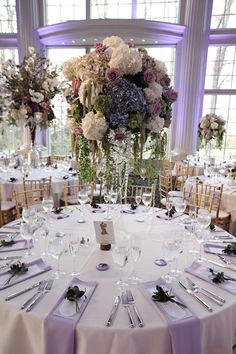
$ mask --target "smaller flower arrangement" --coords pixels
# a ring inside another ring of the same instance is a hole
[[[213,113],[211,113],[202,117],[199,124],[198,134],[200,142],[200,144],[203,148],[203,146],[211,141],[215,141],[216,147],[216,148],[220,148],[222,147],[224,132],[225,134],[225,125],[226,123],[223,117],[217,115]]]
[[[42,127],[46,128],[55,117],[54,113],[52,109],[51,100],[59,91],[58,86],[59,86],[57,78],[58,76],[56,69],[52,65],[50,61],[41,54],[35,52],[34,47],[29,47],[29,56],[24,58],[23,63],[17,66],[13,61],[9,60],[1,64],[1,78],[3,81],[3,85],[11,95],[11,101],[8,119],[9,124],[14,125],[18,125],[21,120],[25,121],[26,126],[28,126],[30,130],[32,142],[34,145],[36,126],[39,123]],[[34,113],[40,113],[37,115]]]

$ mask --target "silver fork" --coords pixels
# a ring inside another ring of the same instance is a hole
[[[227,301],[220,296],[203,287],[198,286],[197,284],[193,282],[190,278],[186,277],[186,279],[193,290],[193,291],[200,292],[210,299],[216,303],[220,306],[221,306]]]
[[[236,260],[235,260],[228,258],[225,257],[221,255],[218,255],[219,258],[225,263],[229,265],[232,264],[236,265]]]

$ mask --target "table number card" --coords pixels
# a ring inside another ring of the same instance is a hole
[[[94,223],[96,238],[97,242],[101,244],[114,244],[115,242],[114,231],[113,222],[111,221],[106,221],[102,220],[104,221],[94,221]]]

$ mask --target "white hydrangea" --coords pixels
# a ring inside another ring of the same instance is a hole
[[[76,72],[79,61],[79,58],[75,57],[70,58],[70,59],[63,63],[62,68],[62,72],[65,77],[68,81],[72,81],[73,79],[77,78],[77,72]]]
[[[149,87],[144,89],[144,94],[146,99],[148,103],[152,103],[156,101],[157,99],[161,97],[162,93],[162,86],[155,82],[154,82],[150,84]]]
[[[165,63],[161,61],[157,60],[155,60],[156,68],[157,74],[156,72],[157,77],[157,81],[160,82],[160,81],[167,73],[167,69]]]
[[[218,129],[218,123],[214,122],[212,123],[211,124],[211,129],[215,130]]]
[[[95,114],[91,111],[83,118],[82,123],[83,135],[89,140],[101,140],[105,134],[108,128],[108,125],[105,118],[102,113],[98,112]]]
[[[118,47],[114,48],[109,64],[110,68],[120,69],[124,74],[132,75],[136,74],[142,70],[142,59],[138,52],[134,49],[125,44],[123,44]]]
[[[160,116],[155,116],[157,117],[152,118],[148,124],[146,125],[147,129],[148,129],[152,132],[158,133],[159,132],[163,129],[164,125],[164,121],[165,121],[164,119],[159,117]]]
[[[35,90],[29,89],[29,93],[31,97],[31,101],[34,102],[39,103],[43,101],[44,99],[44,95],[42,93],[34,91]]]
[[[106,45],[104,46],[115,48],[123,44],[125,44],[125,43],[120,37],[116,36],[112,36],[110,37],[106,37],[103,41],[103,45]]]

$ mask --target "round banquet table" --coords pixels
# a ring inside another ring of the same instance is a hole
[[[137,306],[145,324],[144,328],[130,328],[126,311],[120,304],[114,323],[110,328],[105,326],[111,311],[114,300],[118,292],[115,282],[118,278],[118,270],[112,259],[112,251],[101,251],[95,241],[94,220],[103,220],[105,214],[91,212],[91,207],[86,204],[86,223],[78,223],[78,208],[72,207],[68,213],[69,217],[62,219],[51,218],[51,237],[58,231],[66,233],[65,237],[72,233],[78,233],[79,237],[89,238],[89,246],[84,245],[80,247],[78,259],[79,278],[85,281],[96,281],[98,285],[76,327],[76,354],[167,354],[172,354],[171,341],[167,321],[152,301],[147,299],[136,285],[130,285]],[[28,313],[19,309],[21,304],[32,295],[32,291],[17,297],[8,302],[3,301],[5,297],[40,280],[50,277],[49,272],[0,291],[0,331],[1,335],[0,348],[0,354],[44,354],[44,319],[62,294],[67,288],[72,278],[69,274],[72,269],[72,260],[70,254],[66,253],[61,258],[61,267],[67,274],[54,281],[51,291]],[[168,235],[175,234],[184,239],[184,251],[179,258],[179,266],[182,270],[193,262],[193,255],[190,250],[199,246],[178,223],[178,219],[167,222],[157,217],[153,209],[142,223],[136,221],[135,215],[120,213],[119,206],[113,214],[113,219],[116,241],[126,232],[139,240],[141,244],[141,256],[137,264],[137,275],[144,281],[154,281],[167,272],[167,267],[159,267],[153,263],[155,259],[163,257],[162,242]],[[197,316],[200,320],[202,354],[231,354],[233,346],[236,342],[236,297],[222,289],[218,288],[199,279],[195,278],[196,282],[205,286],[225,298],[227,302],[221,307],[211,302],[213,313],[209,312],[183,290],[177,283],[173,285],[173,290]],[[39,239],[32,250],[37,254],[33,258],[39,258],[43,249],[44,241]],[[109,270],[101,272],[96,269],[96,265],[102,262],[110,264]],[[132,269],[132,265],[129,261],[124,270],[124,276],[128,277]],[[45,262],[55,267],[55,260],[50,257],[46,257]],[[0,253],[0,255],[13,255],[17,252]],[[217,256],[209,254],[208,258],[217,260]],[[19,255],[25,251],[17,251]],[[4,230],[8,230],[7,225]]]

